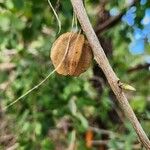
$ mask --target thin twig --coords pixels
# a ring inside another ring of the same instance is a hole
[[[106,145],[108,145],[109,141],[110,140],[93,140],[92,143],[93,146]],[[134,144],[132,147],[133,150],[137,150],[141,149],[141,144],[139,142],[138,144]]]
[[[93,146],[104,145],[108,145],[109,141],[110,140],[93,140],[92,143]]]
[[[130,8],[136,4],[137,1],[138,3],[138,0],[133,0],[133,2],[132,2],[123,9],[121,13],[120,12],[117,16],[113,16],[111,17],[103,23],[102,24],[98,24],[100,25],[96,27],[95,30],[96,34],[99,35],[97,34],[101,33],[106,30],[113,27],[115,25],[120,21],[122,17],[126,12],[126,10]]]
[[[61,29],[61,21],[60,21],[58,16],[50,1],[51,0],[48,0],[49,5],[51,8],[57,20],[59,29],[58,31],[58,35],[60,33]]]
[[[93,131],[94,132],[98,133],[99,134],[111,135],[115,136],[118,135],[114,132],[108,130],[96,128],[97,127],[90,127],[89,129]]]
[[[141,142],[145,148],[150,150],[150,142],[142,127],[128,102],[128,101],[124,93],[120,88],[118,84],[118,78],[110,65],[106,56],[103,49],[102,48],[96,35],[90,22],[85,9],[83,5],[83,1],[81,0],[71,0],[71,2],[73,6],[75,12],[83,30],[85,33],[93,51],[94,57],[96,61],[99,65],[103,71],[109,83],[111,88],[116,96],[117,99],[122,109],[126,116],[129,120],[133,126]]]
[[[149,70],[150,66],[150,64],[148,63],[144,64],[138,64],[138,65],[134,67],[129,69],[128,72],[129,73],[130,73],[142,70]]]

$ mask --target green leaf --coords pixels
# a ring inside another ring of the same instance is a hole
[[[40,123],[36,122],[35,125],[35,133],[36,135],[40,135],[41,133],[42,127]]]
[[[77,97],[72,97],[72,98],[69,102],[69,108],[72,114],[72,115],[76,116],[77,114],[77,107],[75,102],[76,98]]]
[[[9,31],[10,27],[10,19],[8,15],[6,14],[0,14],[0,30],[4,31],[5,32]]]
[[[136,97],[130,101],[131,107],[136,111],[140,113],[144,112],[146,105],[146,101],[144,97],[142,96],[138,96]]]
[[[89,125],[88,126],[88,122],[86,118],[79,112],[78,112],[76,116],[81,122],[81,125],[85,128],[83,129],[87,129]]]

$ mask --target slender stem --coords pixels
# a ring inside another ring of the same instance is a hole
[[[102,48],[96,35],[90,22],[84,7],[83,5],[83,1],[81,0],[71,0],[71,2],[73,6],[75,12],[83,30],[84,31],[89,42],[93,51],[94,57],[96,61],[99,65],[103,71],[109,83],[111,88],[116,96],[121,108],[126,116],[129,120],[133,126],[140,140],[140,141],[146,149],[150,150],[150,142],[137,118],[128,102],[128,101],[125,95],[118,85],[117,80],[118,82],[118,78],[110,65],[106,56]]]

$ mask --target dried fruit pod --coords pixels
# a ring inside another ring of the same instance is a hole
[[[91,49],[88,43],[85,39],[84,35],[72,32],[69,32],[62,34],[54,43],[51,50],[51,55],[50,55],[52,62],[58,73],[63,75],[78,76],[82,73],[86,71],[89,67],[91,63],[93,56]]]

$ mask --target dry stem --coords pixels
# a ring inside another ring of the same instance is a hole
[[[81,0],[71,0],[74,10],[80,23],[82,28],[85,33],[93,51],[94,57],[96,61],[99,65],[103,71],[109,83],[111,88],[115,94],[117,99],[119,103],[121,108],[133,126],[140,140],[140,141],[146,149],[150,150],[150,142],[139,122],[134,113],[131,107],[128,102],[127,98],[118,85],[117,80],[118,82],[118,78],[110,65],[106,56],[102,48],[96,35],[90,22],[84,7],[83,5],[83,1]]]

